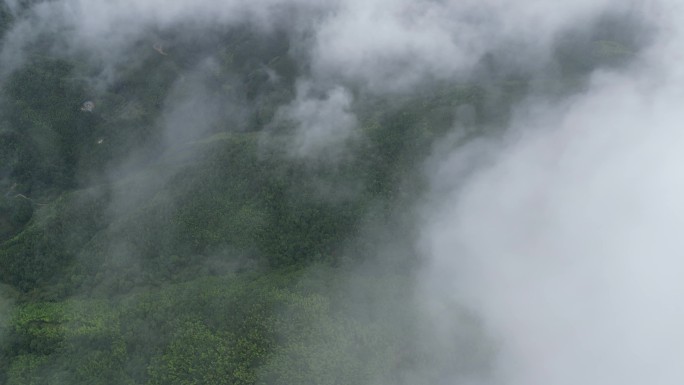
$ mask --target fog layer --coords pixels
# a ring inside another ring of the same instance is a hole
[[[640,384],[644,383],[677,384],[684,381],[684,371],[677,363],[684,355],[684,308],[678,304],[684,294],[681,226],[684,221],[684,175],[680,167],[684,142],[682,99],[682,70],[678,63],[684,37],[677,21],[681,6],[665,0],[643,15],[658,24],[657,38],[628,69],[594,72],[585,91],[549,104],[533,98],[519,106],[503,140],[485,146],[486,160],[471,164],[476,170],[454,187],[455,170],[462,169],[466,149],[455,150],[430,170],[436,203],[423,231],[423,249],[429,262],[423,276],[424,295],[436,322],[449,324],[445,303],[461,303],[478,315],[498,347],[494,384]]]

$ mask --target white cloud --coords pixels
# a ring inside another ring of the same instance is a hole
[[[345,152],[347,142],[355,136],[355,129],[357,125],[357,119],[351,111],[352,95],[345,89],[341,87],[336,87],[327,91],[320,95],[313,91],[310,82],[300,82],[297,86],[296,100],[279,110],[276,117],[276,121],[292,121],[296,126],[294,138],[288,153],[297,157],[314,157],[330,161],[336,161]]]
[[[616,73],[596,72],[587,91],[557,105],[521,109],[504,144],[491,146],[488,165],[479,167],[456,188],[442,185],[441,178],[434,178],[434,190],[441,193],[424,230],[422,247],[430,262],[423,278],[425,296],[435,303],[458,301],[477,313],[501,348],[497,363],[498,384],[678,384],[684,382],[684,370],[675,362],[684,356],[684,308],[678,304],[684,293],[684,261],[681,257],[684,241],[679,230],[684,222],[684,175],[681,171],[684,143],[682,99],[682,72],[675,60],[684,37],[674,19],[663,25],[661,36],[632,69]],[[440,166],[441,174],[464,165],[451,163],[460,157],[451,154]],[[438,314],[436,323],[448,322],[448,315]],[[659,4],[666,9],[671,3],[664,1]]]
[[[386,0],[370,2],[359,0],[351,0],[343,3],[337,13],[319,27],[313,52],[314,71],[321,77],[336,77],[359,82],[375,91],[406,91],[427,80],[446,80],[467,75],[486,52],[501,49],[510,49],[509,45],[515,45],[518,52],[514,57],[522,64],[531,64],[546,60],[555,35],[567,28],[590,24],[591,20],[609,8],[611,0],[562,3],[548,1],[430,1]]]

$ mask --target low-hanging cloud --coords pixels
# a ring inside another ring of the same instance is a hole
[[[319,25],[312,56],[314,72],[323,78],[333,77],[358,82],[375,92],[387,92],[406,91],[426,81],[440,81],[466,78],[485,54],[498,51],[516,51],[509,57],[518,62],[507,65],[537,66],[549,59],[552,44],[557,34],[571,27],[589,26],[595,18],[610,10],[611,1],[579,1],[566,4],[544,1],[432,1],[420,2],[401,0],[386,0],[370,2],[353,0],[344,2],[334,16]]]
[[[297,86],[296,97],[294,101],[288,105],[281,108],[276,115],[276,121],[289,121],[296,126],[289,154],[296,157],[325,159],[332,161],[337,160],[345,152],[347,142],[355,136],[355,129],[357,125],[357,119],[351,111],[352,96],[347,90],[341,87],[336,87],[317,96],[309,82],[301,82]]]
[[[684,312],[677,302],[684,295],[681,226],[684,221],[684,180],[680,168],[684,138],[680,126],[684,116],[680,107],[682,76],[673,56],[678,55],[684,36],[675,21],[659,15],[662,33],[650,49],[628,70],[595,73],[586,91],[554,105],[521,107],[505,141],[490,147],[490,157],[456,187],[441,182],[450,169],[462,168],[463,156],[451,155],[439,166],[432,186],[440,202],[424,228],[422,245],[429,261],[424,277],[424,295],[432,301],[436,322],[448,322],[448,316],[438,311],[440,303],[457,302],[476,312],[499,348],[495,384],[568,384],[639,383],[678,384],[684,381],[684,371],[676,362],[684,356],[684,334],[679,326],[684,320]],[[675,6],[666,0],[658,5],[665,9]]]
[[[125,62],[125,51],[142,38],[154,39],[154,30],[162,30],[182,23],[204,25],[234,25],[248,23],[266,31],[285,25],[298,32],[292,36],[294,46],[299,46],[303,56],[311,60],[311,68],[318,82],[340,81],[356,83],[377,92],[406,91],[426,80],[444,80],[466,76],[486,53],[498,50],[513,50],[517,55],[510,55],[522,65],[530,65],[545,60],[556,34],[568,28],[589,25],[593,19],[614,8],[612,0],[580,1],[564,4],[546,1],[428,1],[386,0],[370,2],[354,0],[328,2],[324,5],[312,0],[263,0],[250,2],[202,0],[190,2],[183,0],[137,2],[126,0],[109,1],[61,0],[38,3],[18,15],[10,39],[0,55],[5,72],[19,65],[24,47],[37,41],[47,34],[62,34],[65,40],[46,48],[57,54],[85,52],[105,65]],[[621,5],[622,10],[635,8],[632,1]]]

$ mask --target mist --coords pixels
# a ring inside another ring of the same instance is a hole
[[[544,384],[681,384],[684,372],[677,363],[684,355],[684,309],[675,302],[683,294],[680,226],[684,221],[681,133],[684,30],[679,24],[682,7],[673,0],[643,1],[583,0],[565,4],[542,1],[341,0],[324,3],[308,0],[218,1],[214,0],[120,1],[3,1],[8,24],[0,32],[1,126],[0,186],[3,190],[0,260],[8,264],[0,279],[12,295],[0,297],[0,365],[18,357],[6,376],[16,382],[27,373],[58,383],[86,381],[65,357],[92,349],[117,359],[109,381],[156,384],[192,376],[192,383],[318,383],[517,385]],[[40,334],[46,325],[59,324],[59,338],[4,354]],[[27,99],[22,86],[34,77],[42,78],[44,98]],[[186,370],[178,357],[201,357],[200,369]],[[104,336],[84,333],[81,324],[100,324]],[[53,319],[32,308],[62,306]],[[229,366],[227,357],[248,357],[245,366]],[[109,306],[104,323],[87,318]],[[93,112],[79,110],[85,100],[94,102]],[[31,156],[22,156],[15,142],[30,148]],[[57,249],[54,261],[44,256]]]
[[[429,205],[421,242],[428,262],[421,277],[424,298],[436,323],[449,325],[449,314],[443,306],[454,301],[477,313],[498,349],[493,384],[645,383],[680,384],[684,373],[675,362],[683,356],[681,324],[684,314],[677,303],[684,289],[680,279],[684,266],[679,255],[682,243],[677,231],[682,221],[682,176],[679,166],[682,135],[679,125],[683,117],[677,101],[681,98],[681,71],[676,63],[682,36],[675,20],[661,13],[645,14],[659,23],[658,37],[629,68],[618,71],[595,71],[585,91],[551,104],[532,98],[518,107],[503,139],[484,147],[485,160],[469,161],[474,170],[454,185],[451,176],[458,178],[468,147],[454,151],[430,166],[435,206]],[[674,16],[678,6],[663,2],[659,8]]]

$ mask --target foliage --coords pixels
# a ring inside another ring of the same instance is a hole
[[[438,374],[420,373],[426,384],[453,363],[452,357],[435,357],[422,340],[416,307],[410,305],[412,253],[401,215],[426,185],[419,167],[438,143],[457,130],[463,142],[473,135],[493,134],[510,116],[512,107],[529,89],[528,74],[505,74],[496,58],[490,58],[488,79],[470,84],[440,83],[407,95],[368,95],[350,86],[359,127],[339,160],[294,158],[285,147],[292,142],[292,128],[272,121],[278,110],[294,100],[295,82],[309,71],[305,58],[295,57],[288,30],[256,31],[245,26],[193,28],[175,26],[150,32],[164,41],[168,55],[161,55],[145,41],[131,42],[128,63],[113,69],[114,81],[102,85],[91,80],[104,69],[77,55],[44,56],[38,46],[29,48],[28,62],[4,79],[0,109],[0,284],[11,286],[16,305],[0,328],[0,382],[8,384],[313,384],[416,383],[401,374],[430,366]],[[562,39],[554,56],[561,62],[560,92],[572,92],[593,68],[619,64],[632,54],[632,45],[614,40],[610,30]],[[192,95],[197,86],[219,105],[238,106],[217,112],[204,128],[181,127],[196,134],[172,138],[166,127],[174,101],[169,94]],[[374,238],[390,232],[395,236],[382,241],[398,250],[385,265],[368,267],[380,257]],[[4,5],[0,7],[0,38],[12,19]],[[92,113],[79,108],[87,99],[96,103]],[[36,45],[60,41],[54,35]]]
[[[136,384],[275,384],[308,383],[314,384],[363,383],[389,374],[409,354],[399,336],[411,332],[411,323],[400,325],[389,319],[366,320],[366,314],[334,310],[348,301],[333,297],[315,278],[305,286],[298,285],[302,280],[301,273],[289,268],[259,275],[248,274],[198,279],[128,295],[118,300],[69,300],[61,302],[35,302],[18,307],[14,313],[12,336],[13,343],[8,353],[13,357],[7,373],[7,383]],[[406,277],[370,277],[357,283],[375,291],[387,285],[406,285]],[[398,296],[389,306],[394,307],[404,301]],[[318,293],[311,293],[312,284],[316,285]],[[395,307],[402,314],[411,310]]]

